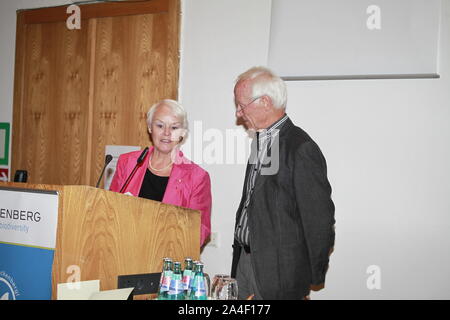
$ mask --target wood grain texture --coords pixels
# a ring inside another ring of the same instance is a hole
[[[63,192],[64,197],[62,222],[58,227],[58,247],[55,253],[53,283],[67,282],[70,275],[66,273],[69,266],[76,265],[81,269],[81,281],[101,279],[101,290],[108,290],[117,288],[117,275],[160,272],[162,268],[162,258],[169,256],[181,261],[188,256],[199,260],[200,250],[200,212],[154,201],[122,195],[118,193],[111,192],[84,186],[65,186]]]
[[[168,88],[168,71],[167,66],[169,58],[168,53],[169,46],[168,29],[168,13],[97,19],[96,46],[95,54],[96,68],[94,83],[94,104],[92,142],[92,156],[91,163],[96,173],[100,173],[104,160],[105,145],[135,145],[143,147],[148,146],[150,142],[146,124],[146,114],[150,106],[157,101],[166,98],[177,98],[171,95],[173,89]],[[89,184],[94,185],[97,175],[93,174]]]
[[[24,71],[25,63],[26,25],[24,24],[22,15],[17,15],[16,32],[16,41],[15,62],[13,108],[12,146],[11,147],[12,152],[11,157],[11,167],[13,174],[17,170],[21,170],[21,165],[23,160],[22,153],[23,140],[22,137],[22,128],[24,128],[23,121],[23,108],[24,86],[24,79],[25,75]]]
[[[20,162],[14,166],[29,170],[29,182],[34,183],[42,182],[52,184],[77,184],[86,183],[82,179],[85,168],[83,156],[86,152],[87,98],[86,94],[89,84],[89,55],[87,49],[87,29],[76,31],[69,31],[61,22],[37,25],[27,25],[25,33],[25,49],[23,85],[23,97],[21,107],[21,119],[19,123],[20,137],[19,144]]]
[[[28,170],[30,183],[95,185],[103,165],[105,145],[129,145],[148,146],[150,142],[145,120],[148,109],[154,102],[165,98],[178,99],[180,0],[152,0],[147,4],[129,2],[122,13],[127,15],[118,14],[121,3],[93,4],[90,12],[95,12],[95,17],[111,14],[113,17],[86,19],[81,30],[68,30],[63,22],[47,22],[46,15],[52,16],[56,9],[50,8],[19,12],[17,26],[15,81],[12,142],[12,170]],[[41,16],[42,20],[30,20],[30,15],[34,17]],[[84,5],[83,13],[90,5]]]
[[[59,198],[58,224],[55,253],[52,271],[52,298],[56,300],[57,284],[73,281],[74,273],[67,268],[77,265],[81,270],[80,281],[100,279],[101,290],[117,289],[117,277],[121,275],[160,272],[162,268],[162,259],[168,256],[181,263],[186,256],[198,261],[200,257],[200,227],[201,219],[199,211],[187,209],[150,200],[128,196],[87,186],[67,186],[0,182],[0,186],[25,189],[54,190],[58,192]]]
[[[94,83],[96,67],[95,62],[96,35],[97,20],[92,18],[89,22],[89,29],[88,33],[89,37],[88,44],[88,49],[90,56],[89,78],[88,101],[87,129],[87,151],[85,157],[86,169],[84,173],[84,178],[85,184],[89,184],[90,178],[92,174],[97,174],[92,169],[91,161],[92,157],[92,136],[93,124],[94,102]]]
[[[82,156],[86,151],[86,125],[84,108],[87,103],[86,94],[89,83],[89,57],[86,48],[87,32],[82,30],[75,32],[69,31],[60,24],[26,25],[25,32],[24,55],[22,80],[17,99],[18,115],[14,120],[14,132],[13,142],[15,155],[20,154],[18,158],[13,158],[13,169],[28,169],[30,182],[46,182],[52,184],[61,184],[63,179],[65,183],[79,184],[84,182],[81,178],[81,173],[85,170]]]
[[[94,18],[134,15],[153,13],[159,13],[168,12],[169,8],[169,2],[166,0],[150,0],[146,1],[140,1],[134,2],[130,1],[129,3],[123,2],[87,4],[80,4],[79,6],[81,10],[81,19],[86,20]],[[59,22],[66,21],[70,15],[66,13],[69,5],[66,5],[41,9],[22,10],[25,24],[38,24],[52,22]]]
[[[168,31],[167,35],[168,39],[167,67],[166,78],[166,90],[165,95],[174,99],[177,100],[178,96],[179,63],[180,59],[180,50],[179,43],[180,45],[181,23],[181,4],[179,0],[169,0],[168,25]]]

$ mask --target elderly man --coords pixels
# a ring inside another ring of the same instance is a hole
[[[234,90],[237,118],[242,121],[245,127],[255,133],[252,150],[246,172],[242,197],[236,216],[235,235],[233,250],[232,276],[237,278],[240,300],[252,296],[256,299],[303,299],[309,295],[311,286],[323,286],[328,265],[330,253],[334,244],[334,205],[331,199],[331,188],[327,178],[326,162],[319,148],[306,132],[294,125],[286,114],[287,93],[284,81],[268,69],[263,67],[254,67],[238,77]]]

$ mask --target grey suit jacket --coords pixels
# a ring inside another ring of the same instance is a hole
[[[301,299],[309,293],[310,286],[324,283],[329,261],[329,255],[334,243],[335,236],[334,229],[334,205],[331,199],[331,189],[327,176],[326,161],[317,145],[306,132],[295,126],[289,118],[279,132],[279,166],[276,174],[258,176],[248,209],[248,222],[252,264],[259,291],[264,299]],[[235,241],[233,248],[233,258],[231,275],[235,277],[241,249],[240,245]],[[244,202],[246,186],[244,185],[242,199],[236,217],[236,224]],[[250,173],[248,164],[246,176]]]

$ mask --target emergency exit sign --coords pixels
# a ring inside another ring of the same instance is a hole
[[[9,142],[10,128],[10,124],[8,123],[0,123],[0,165],[8,165],[9,163]]]

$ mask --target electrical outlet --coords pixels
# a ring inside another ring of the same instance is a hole
[[[152,273],[148,274],[121,275],[118,276],[118,289],[125,288],[129,288],[134,287],[132,294],[135,295],[146,294],[150,294],[157,293],[158,290],[161,273]]]
[[[212,232],[210,236],[210,243],[209,241],[208,246],[219,248],[220,243],[219,242],[219,233],[217,232]]]

